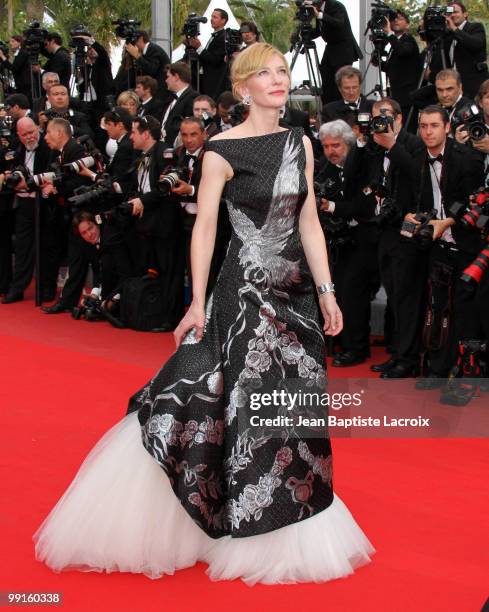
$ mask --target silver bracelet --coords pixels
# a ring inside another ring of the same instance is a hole
[[[318,295],[319,296],[320,296],[326,293],[335,293],[334,283],[330,282],[328,282],[316,287]]]

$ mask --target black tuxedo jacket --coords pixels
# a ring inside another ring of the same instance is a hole
[[[203,70],[200,83],[200,92],[209,96],[216,100],[222,92],[227,91],[231,89],[228,73],[228,65],[225,61],[225,34],[224,30],[212,33],[212,38],[207,47],[199,55],[199,60]]]
[[[350,65],[355,61],[362,58],[363,55],[353,35],[350,22],[347,11],[344,5],[336,0],[327,0],[323,12],[323,20],[318,22],[318,32],[327,44],[321,63],[322,64],[328,63],[330,65],[338,68],[344,65]]]
[[[164,105],[162,101],[153,97],[148,102],[141,104],[138,110],[138,115],[148,117],[146,116],[151,116],[155,118],[160,122],[162,121],[164,109]]]
[[[144,206],[144,212],[142,217],[136,220],[136,229],[141,234],[163,238],[175,238],[176,232],[180,230],[180,225],[182,217],[181,208],[178,197],[172,196],[163,196],[158,189],[158,181],[160,176],[168,166],[168,160],[163,157],[163,153],[167,146],[161,141],[156,143],[147,155],[150,159],[149,164],[149,178],[151,191],[144,194],[138,192],[138,196],[141,200]]]
[[[33,174],[39,174],[50,170],[50,164],[56,160],[56,153],[51,150],[46,143],[43,137],[41,135],[34,157]],[[22,145],[16,150],[16,164],[23,165],[25,164],[26,148]]]
[[[472,97],[476,95],[482,82],[489,78],[487,65],[486,33],[482,23],[474,22],[467,22],[463,29],[448,33],[444,39],[444,45],[445,59],[447,67],[451,66],[450,57],[450,50],[453,39],[457,41],[454,53],[454,62],[457,70],[460,74],[465,95]],[[430,80],[434,82],[436,75],[443,67],[441,55],[441,50],[437,49],[434,54],[431,64]]]
[[[47,55],[48,59],[43,67],[43,71],[54,72],[58,74],[61,84],[68,88],[68,92],[70,89],[70,78],[72,73],[71,64],[71,60],[69,52],[65,48],[61,47],[53,54]]]
[[[18,53],[14,58],[12,62],[8,61],[8,59],[0,63],[1,67],[11,71],[15,82],[16,92],[25,94],[30,100],[31,96],[31,83],[30,70],[29,57],[27,53],[24,49],[20,49]]]
[[[106,169],[112,178],[117,180],[124,194],[127,194],[133,185],[135,178],[135,162],[138,156],[132,145],[129,134],[125,134],[118,144],[116,152]]]
[[[484,167],[482,155],[478,157],[472,153],[469,147],[460,144],[453,139],[448,138],[446,142],[441,177],[441,187],[445,216],[450,216],[450,208],[455,201],[467,202],[470,194],[484,183]],[[407,190],[398,196],[404,201],[403,212],[429,211],[434,208],[431,174],[427,160],[427,151],[425,147],[412,157],[412,170],[411,193]],[[477,253],[480,246],[480,233],[471,229],[467,230],[458,222],[451,229],[458,248],[469,253]]]
[[[166,134],[165,142],[167,147],[172,147],[179,131],[181,122],[183,118],[193,116],[193,101],[199,94],[189,86],[178,98],[175,105],[170,112],[164,127]],[[163,115],[165,115],[166,109]]]
[[[418,45],[414,37],[410,33],[406,33],[398,39],[394,34],[388,37],[388,41],[391,45],[392,49],[388,59],[383,66],[389,80],[391,91],[391,95],[402,107],[411,106],[410,92],[416,89],[421,75],[422,65]]]
[[[66,200],[73,195],[74,189],[83,185],[93,185],[91,179],[78,175],[76,172],[70,171],[67,172],[62,181],[61,186],[57,187],[59,196],[64,199],[64,202],[59,202],[66,204]],[[58,161],[61,165],[66,164],[80,159],[86,156],[84,147],[77,142],[73,137],[72,139],[68,141],[63,149],[59,154]]]
[[[350,125],[354,125],[356,123],[357,113],[348,106],[347,106],[343,100],[338,100],[327,103],[323,107],[321,113],[321,122],[324,123],[338,119],[342,119]],[[360,102],[358,112],[366,113],[370,113],[373,103],[362,95],[360,97]]]
[[[198,192],[200,182],[202,173],[202,163],[206,146],[203,146],[197,159],[193,164],[191,176],[189,181],[186,181],[195,188],[195,192],[193,196],[180,196],[180,202],[197,202]],[[181,146],[176,151],[177,166],[188,169],[188,161],[185,160],[185,147]]]
[[[158,82],[158,87],[156,95],[164,101],[168,99],[169,95],[165,80],[166,76],[166,66],[170,64],[170,59],[165,51],[157,44],[150,42],[145,54],[140,56],[135,62],[135,66],[138,74],[152,77]]]
[[[89,69],[89,77],[97,96],[96,106],[103,106],[105,101],[105,96],[110,95],[114,93],[114,84],[112,74],[110,58],[105,48],[97,42],[93,42],[92,48],[97,52],[98,56],[95,62]],[[80,85],[80,97],[83,101],[86,85],[84,81]],[[81,75],[84,75],[83,70]]]

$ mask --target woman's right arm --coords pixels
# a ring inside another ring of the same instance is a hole
[[[192,328],[196,328],[196,337],[198,341],[202,337],[205,317],[204,311],[206,290],[215,241],[220,200],[225,183],[232,177],[232,169],[228,162],[218,154],[208,150],[203,159],[202,176],[199,187],[197,207],[198,212],[192,234],[191,247],[192,288],[193,298],[189,309],[174,333],[177,346],[179,346],[184,337]]]

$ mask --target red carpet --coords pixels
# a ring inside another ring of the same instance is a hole
[[[41,315],[31,301],[0,307],[1,375],[1,496],[2,550],[0,591],[58,591],[64,594],[63,610],[138,611],[148,610],[281,611],[314,610],[475,611],[479,610],[489,595],[489,511],[488,472],[489,440],[334,440],[335,487],[377,549],[373,562],[348,579],[322,584],[248,587],[239,581],[231,583],[211,583],[206,576],[204,564],[155,581],[140,575],[64,573],[57,576],[33,558],[32,535],[72,479],[83,458],[102,433],[125,414],[128,396],[142,385],[173,351],[172,334],[147,334],[113,329],[107,324],[72,320],[69,315]],[[348,370],[348,376],[363,376],[367,370],[365,366]],[[376,349],[376,358],[382,357],[380,349]]]

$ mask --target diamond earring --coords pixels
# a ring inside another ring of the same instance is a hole
[[[243,97],[242,101],[246,106],[250,106],[252,103],[252,96],[249,94],[245,94]]]

